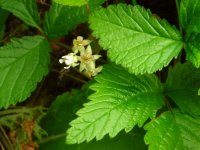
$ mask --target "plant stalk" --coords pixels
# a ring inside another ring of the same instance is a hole
[[[137,5],[137,0],[132,0],[133,5]]]

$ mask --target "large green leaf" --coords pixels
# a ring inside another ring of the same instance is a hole
[[[87,4],[88,0],[55,0],[53,1],[59,4],[71,6],[79,6]]]
[[[181,39],[182,39],[180,34],[175,27],[170,26],[167,21],[159,19],[143,8],[139,6],[128,6],[124,4],[120,4],[116,6],[109,6],[106,10],[105,8],[95,12],[91,15],[89,20],[95,36],[100,39],[100,44],[104,49],[108,49],[108,55],[110,59],[118,64],[120,64],[131,72],[136,74],[151,73],[160,70],[170,62],[172,58],[177,56],[183,45]]]
[[[200,2],[199,0],[181,0],[180,7],[180,19],[182,27],[188,32],[200,32]]]
[[[36,1],[34,0],[0,0],[0,7],[13,13],[13,15],[17,16],[18,17],[22,20],[29,25],[37,28],[40,29],[40,18],[37,10]]]
[[[192,33],[191,35],[190,33],[190,38],[189,36],[185,45],[185,50],[187,55],[187,59],[191,62],[192,62],[195,67],[199,68],[200,66],[200,34],[198,33]]]
[[[7,45],[3,47],[0,47],[0,103],[0,108],[7,107],[12,104],[15,104],[26,99],[36,87],[37,83],[41,80],[43,76],[47,74],[48,70],[49,56],[50,47],[47,41],[44,37],[38,36],[32,37],[25,37],[18,39],[14,39]]]
[[[172,69],[170,69],[167,80],[165,88],[165,92],[169,97],[175,101],[175,102],[183,112],[187,112],[191,114],[192,115],[199,115],[200,117],[200,97],[198,94],[198,90],[200,86],[200,69],[197,69],[193,67],[191,63],[187,63],[183,64],[178,64]]]
[[[0,8],[0,19],[1,17],[0,22],[0,41],[2,39],[4,35],[5,23],[6,20],[9,14],[10,13]]]
[[[147,129],[147,133],[145,136],[145,142],[150,145],[149,146],[149,150],[199,150],[200,148],[200,118],[193,118],[187,114],[183,114],[177,111],[173,111],[173,113],[171,112],[166,112],[164,113],[159,117],[146,125],[145,126],[146,131]]]
[[[66,93],[60,96],[58,96],[49,109],[46,116],[43,119],[41,123],[43,127],[48,133],[48,137],[44,137],[44,138],[41,142],[40,146],[40,150],[53,150],[57,149],[62,150],[123,150],[134,150],[136,149],[143,150],[147,149],[145,144],[144,143],[143,138],[144,132],[140,131],[141,130],[136,129],[130,132],[130,134],[125,134],[124,132],[119,135],[113,139],[111,139],[107,137],[100,141],[92,141],[92,142],[73,145],[69,145],[65,144],[66,132],[69,122],[76,117],[75,115],[75,111],[82,107],[83,102],[86,102],[87,98],[87,96],[92,92],[86,87],[85,87],[80,90],[74,90],[69,93]]]
[[[50,9],[46,14],[45,17],[44,26],[44,30],[46,34],[49,38],[57,38],[63,36],[76,27],[78,24],[86,22],[89,14],[88,9],[87,11],[86,6],[78,7],[73,7],[65,6],[55,3],[53,3]],[[98,8],[105,0],[90,0],[89,3],[90,11],[92,11]]]
[[[104,67],[103,74],[96,77],[97,82],[90,87],[97,92],[89,96],[90,102],[86,103],[83,108],[78,111],[77,114],[79,117],[70,123],[71,127],[67,132],[68,134],[67,139],[67,143],[72,144],[76,143],[80,143],[84,141],[91,141],[94,137],[98,140],[102,139],[104,135],[108,134],[112,137],[116,136],[121,130],[125,129],[126,132],[130,131],[137,123],[140,128],[147,119],[155,117],[157,110],[162,107],[164,101],[162,91],[162,86],[159,80],[153,75],[149,75],[137,76],[130,74],[124,69],[118,66],[114,65],[109,65]]]

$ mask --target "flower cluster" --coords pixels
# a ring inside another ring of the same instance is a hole
[[[62,65],[63,62],[66,66],[65,65],[64,69],[69,69],[70,67],[74,67],[79,66],[79,70],[85,74],[90,77],[92,76],[96,76],[102,69],[102,66],[96,68],[96,66],[95,61],[101,57],[101,55],[93,55],[92,53],[92,49],[90,45],[91,41],[83,38],[82,36],[78,36],[76,40],[75,38],[73,41],[73,45],[72,49],[73,53],[68,53],[70,54],[61,57],[61,59],[59,59],[59,61]]]

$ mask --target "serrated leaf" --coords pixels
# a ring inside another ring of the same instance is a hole
[[[121,65],[132,73],[138,74],[151,73],[160,70],[170,62],[172,58],[177,56],[181,49],[183,45],[181,39],[182,39],[180,34],[175,27],[170,26],[167,21],[159,19],[152,15],[150,11],[147,11],[143,8],[139,6],[128,6],[124,4],[120,4],[116,6],[110,6],[106,9],[102,9],[93,13],[90,17],[89,22],[90,20],[91,28],[94,30],[93,35],[100,39],[100,44],[104,49],[108,49],[108,55],[110,59],[116,63]]]
[[[199,68],[200,66],[200,34],[198,33],[192,33],[191,35],[190,33],[190,37],[187,40],[186,44],[185,45],[185,49],[187,57],[187,61],[188,59],[195,67]]]
[[[180,7],[180,21],[183,28],[188,32],[200,32],[200,2],[199,0],[181,0]]]
[[[79,90],[72,90],[69,94],[69,92],[59,96],[56,99],[50,107],[48,111],[46,116],[43,119],[41,123],[43,127],[47,132],[48,130],[48,137],[44,137],[39,147],[40,150],[53,150],[57,149],[62,150],[123,150],[132,150],[136,149],[143,150],[147,149],[145,143],[144,145],[143,137],[144,133],[143,130],[139,130],[138,128],[134,130],[129,134],[121,133],[116,138],[112,139],[108,137],[105,138],[101,141],[93,141],[89,143],[85,143],[73,145],[69,145],[65,144],[66,130],[68,128],[68,124],[71,120],[75,118],[75,111],[82,107],[82,103],[87,101],[87,97],[91,92],[92,91],[87,88],[88,84],[87,86]],[[45,139],[49,139],[50,140],[45,140]]]
[[[53,1],[59,4],[71,6],[79,6],[84,5],[88,3],[88,0],[55,0]]]
[[[167,112],[163,113],[160,117],[145,125],[145,130],[147,130],[147,134],[145,136],[145,142],[150,145],[149,146],[149,150],[199,150],[200,148],[200,127],[199,129],[200,123],[200,118],[193,118],[187,114],[183,114],[177,111],[173,111],[173,115],[172,112]]]
[[[29,25],[37,28],[40,29],[40,19],[37,8],[35,0],[0,0],[0,7],[6,10],[11,12],[14,15],[18,17],[22,20],[27,24]]]
[[[47,40],[43,37],[40,36],[28,37],[29,36],[18,39],[14,39],[7,45],[0,48],[0,104],[0,108],[5,107],[5,108],[11,105],[11,104],[15,104],[22,101],[26,99],[36,87],[37,83],[41,80],[43,76],[47,74],[48,71],[49,55],[50,48]]]
[[[63,36],[76,27],[78,24],[86,22],[88,18],[89,13],[86,8],[86,6],[76,7],[71,7],[62,5],[55,3],[53,3],[50,9],[46,14],[45,17],[44,26],[44,30],[46,34],[49,38],[57,38]],[[89,3],[90,11],[94,11],[96,9],[100,7],[100,5],[106,0],[90,0]]]
[[[193,67],[191,63],[186,63],[184,64],[178,64],[172,69],[170,69],[166,83],[165,89],[165,93],[172,99],[174,100],[174,101],[179,107],[183,112],[187,112],[191,114],[192,115],[199,115],[200,117],[200,96],[198,96],[198,90],[200,86],[200,69],[197,69]]]
[[[79,117],[70,123],[71,127],[67,132],[68,134],[67,139],[67,143],[72,144],[76,143],[80,143],[84,141],[91,141],[94,137],[98,140],[102,139],[104,135],[109,134],[110,138],[116,136],[121,130],[125,129],[126,132],[130,131],[137,123],[140,128],[147,119],[155,117],[157,110],[162,107],[163,103],[162,85],[158,79],[153,75],[136,76],[128,73],[125,69],[115,65],[109,65],[104,67],[103,74],[96,77],[97,82],[90,87],[97,92],[89,96],[90,102],[86,103],[83,108],[78,111],[77,114]]]

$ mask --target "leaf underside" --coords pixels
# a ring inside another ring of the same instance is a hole
[[[89,13],[85,5],[80,7],[73,7],[61,5],[62,4],[53,3],[49,11],[46,13],[44,23],[44,31],[49,38],[58,38],[65,35],[66,34],[70,31],[74,29],[77,25],[83,23],[87,21]],[[89,3],[90,11],[93,11],[99,8],[100,6],[105,0],[90,0]]]
[[[188,32],[196,32],[200,33],[200,20],[199,22],[200,18],[200,1],[198,0],[181,0],[180,7],[180,21],[183,28]]]
[[[152,15],[150,11],[143,8],[139,6],[128,6],[124,4],[120,4],[118,5],[110,6],[106,9],[102,9],[91,14],[89,20],[91,29],[94,30],[93,35],[100,39],[99,42],[104,49],[108,49],[108,55],[110,59],[116,63],[121,65],[132,73],[139,74],[152,73],[158,70],[161,70],[164,66],[168,65],[172,58],[176,57],[180,51],[183,45],[182,42],[182,38],[180,34],[176,28],[169,25],[167,21],[159,19]]]
[[[165,88],[166,94],[178,105],[180,109],[184,112],[190,113],[191,115],[195,115],[200,116],[200,97],[198,94],[198,90],[200,86],[200,69],[198,69],[194,68],[192,64],[188,62],[184,64],[179,64],[179,63],[172,69],[169,70],[169,74],[167,80]]]
[[[18,39],[14,39],[7,45],[0,48],[0,88],[0,108],[5,107],[5,108],[12,104],[15,104],[22,101],[26,99],[36,87],[37,83],[41,80],[43,76],[47,74],[48,70],[49,56],[50,47],[47,41],[44,37],[38,36],[34,36],[32,37],[25,37]]]
[[[40,29],[40,19],[38,11],[35,0],[1,0],[0,3],[0,7],[4,9],[13,13],[13,15],[17,16],[18,17],[22,20],[27,24],[29,25],[37,28]]]
[[[87,142],[92,140],[95,136],[97,140],[102,139],[107,133],[111,137],[116,136],[121,130],[125,129],[126,132],[130,131],[137,123],[140,128],[147,119],[155,117],[157,110],[162,107],[163,103],[162,86],[159,80],[153,75],[136,76],[127,72],[127,71],[120,67],[115,65],[106,65],[103,70],[103,74],[96,77],[97,82],[90,87],[96,92],[89,96],[90,102],[86,103],[83,108],[78,111],[77,114],[79,117],[70,123],[71,127],[67,132],[67,143],[69,144],[80,143],[86,140]]]
[[[154,120],[149,123],[144,127],[147,132],[145,136],[145,143],[150,145],[149,146],[149,150],[199,150],[200,148],[200,127],[199,129],[200,123],[200,118],[193,118],[186,114],[182,114],[176,110],[172,112],[167,112],[163,113],[160,117]]]
[[[194,33],[190,34],[190,36],[185,45],[185,48],[187,59],[188,60],[196,67],[199,68],[200,66],[200,34],[198,33]]]

